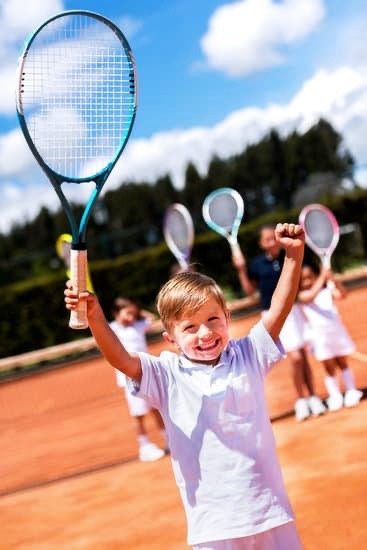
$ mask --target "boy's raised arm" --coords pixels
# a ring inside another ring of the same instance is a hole
[[[275,237],[285,250],[285,258],[281,274],[277,285],[273,294],[270,308],[263,319],[264,324],[266,328],[273,340],[277,340],[286,319],[291,310],[296,298],[298,290],[303,258],[304,252],[304,231],[300,225],[286,223],[282,224],[278,223],[275,229]]]
[[[98,300],[94,294],[87,291],[80,292],[78,296],[73,289],[69,280],[65,292],[65,305],[68,310],[72,310],[76,308],[79,301],[84,299],[87,303],[87,311],[89,327],[96,341],[98,347],[106,359],[111,365],[131,378],[140,381],[142,373],[140,360],[138,355],[134,353],[129,353],[124,347],[114,332],[109,325]]]

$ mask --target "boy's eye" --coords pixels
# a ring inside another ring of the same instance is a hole
[[[213,316],[208,319],[209,322],[213,321],[218,320],[218,316]]]
[[[190,331],[194,328],[194,325],[188,325],[186,326],[185,326],[183,330],[185,331],[183,332]]]

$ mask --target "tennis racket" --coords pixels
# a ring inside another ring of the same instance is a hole
[[[182,270],[187,271],[189,268],[189,261],[194,240],[194,228],[192,218],[186,207],[182,204],[178,203],[173,203],[166,211],[163,222],[163,232],[166,243],[179,264]]]
[[[241,257],[242,253],[238,241],[237,237],[244,213],[244,202],[241,195],[235,190],[231,188],[221,188],[211,192],[205,199],[202,208],[203,217],[208,226],[217,233],[226,238],[230,246],[233,257]]]
[[[55,189],[70,225],[72,237],[70,264],[71,278],[76,291],[87,289],[87,259],[86,230],[91,211],[108,177],[126,145],[135,120],[137,100],[136,69],[130,46],[119,28],[102,16],[88,11],[72,10],[58,14],[41,24],[28,40],[20,57],[16,95],[16,105],[19,122],[26,140],[33,154]],[[72,183],[83,184],[94,182],[88,202],[78,223],[62,185],[65,184],[69,192]],[[69,325],[79,330],[88,326],[85,303],[80,303],[78,308],[71,313]]]
[[[339,241],[340,232],[338,223],[333,213],[326,207],[320,204],[309,204],[302,209],[299,215],[299,224],[303,227],[305,234],[305,239],[307,244],[311,249],[320,259],[324,268],[330,269],[331,265],[331,257]]]

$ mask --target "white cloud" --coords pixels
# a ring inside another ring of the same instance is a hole
[[[143,26],[143,22],[139,19],[128,16],[124,16],[116,21],[116,25],[120,28],[126,38],[130,40],[141,30]]]
[[[367,144],[365,138],[367,134],[367,72],[346,67],[342,67],[333,71],[320,70],[306,82],[288,104],[270,104],[264,108],[246,108],[233,112],[218,124],[212,127],[199,127],[183,131],[178,130],[158,133],[147,139],[131,139],[106,184],[106,189],[113,189],[124,181],[144,181],[154,183],[159,177],[170,174],[176,186],[182,186],[188,161],[194,163],[201,173],[205,174],[210,160],[214,154],[224,157],[242,152],[247,144],[257,142],[272,128],[276,128],[283,136],[294,130],[305,131],[321,117],[328,119],[345,139],[345,144],[361,164],[367,160]],[[27,146],[19,131],[14,131],[0,139],[0,174],[11,186],[10,177],[21,171],[27,174],[27,186],[21,201],[29,215],[36,213],[41,204],[53,209],[59,206],[57,196],[27,150]],[[19,218],[18,199],[9,192],[5,197],[0,222],[0,230],[7,228],[10,221]],[[85,201],[90,189],[82,184],[71,190],[73,200]]]
[[[34,158],[29,149],[22,133],[20,129],[16,129],[0,136],[0,178],[6,178],[14,176],[25,175],[27,171],[34,165]]]
[[[0,35],[0,57],[2,61],[0,68],[0,113],[7,115],[14,113],[15,105],[15,98],[16,75],[18,60],[21,52],[19,49],[19,40],[24,40],[32,31],[36,29],[41,21],[45,20],[49,17],[64,10],[64,3],[60,0],[27,0],[27,9],[25,9],[24,0],[1,0],[0,13],[1,32]]]
[[[206,59],[206,63],[210,68],[221,71],[230,76],[237,77],[259,71],[284,62],[282,47],[298,41],[314,31],[323,18],[325,13],[323,0],[286,0],[279,2],[272,0],[240,0],[217,8],[210,19],[208,30],[201,40],[201,47]]]
[[[367,75],[347,67],[343,67],[334,71],[320,70],[309,80],[302,87],[288,104],[270,104],[264,108],[245,108],[232,113],[218,124],[212,127],[195,128],[185,131],[175,131],[156,134],[149,139],[133,140],[127,147],[114,171],[113,179],[116,184],[122,180],[152,181],[169,172],[179,188],[184,183],[184,173],[188,162],[193,162],[201,172],[205,173],[211,157],[215,154],[225,157],[241,152],[247,144],[256,142],[273,127],[278,129],[284,136],[295,129],[304,132],[321,117],[326,117],[345,138],[347,147],[361,158],[367,158],[367,144],[360,137],[367,132]]]
[[[36,28],[40,22],[64,10],[64,3],[60,0],[27,0],[27,9],[25,9],[24,0],[2,0],[1,5],[1,9],[2,31],[0,37],[0,48],[14,43],[25,36]]]

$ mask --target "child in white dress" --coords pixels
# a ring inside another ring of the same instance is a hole
[[[297,398],[294,407],[296,421],[302,421],[311,416],[318,416],[324,413],[326,409],[320,398],[316,395],[313,373],[307,355],[305,318],[299,305],[295,302],[284,324],[280,335],[280,339],[285,350],[291,367],[292,380]],[[248,268],[246,258],[242,255],[233,255],[233,264],[238,272],[240,283],[245,293],[250,296],[259,290],[262,314],[265,315],[270,306],[272,296],[280,275],[284,259],[284,251],[274,237],[274,224],[266,224],[261,227],[259,238],[259,245],[263,253],[252,260]]]
[[[147,352],[146,333],[151,326],[155,318],[150,312],[141,309],[137,302],[128,298],[119,297],[114,300],[112,311],[115,320],[109,324],[126,349],[132,352]],[[126,383],[126,378],[124,373],[116,369],[116,382],[119,387],[124,389],[129,412],[135,423],[139,453],[139,459],[144,462],[158,460],[164,456],[165,451],[152,442],[148,435],[146,424],[147,415],[151,412],[155,418],[158,427],[165,442],[165,432],[162,419],[158,411],[150,406],[145,400],[132,394],[128,389]]]
[[[325,385],[329,396],[327,400],[329,411],[339,410],[342,406],[351,407],[357,405],[364,394],[356,388],[353,373],[348,365],[347,356],[355,351],[355,345],[344,325],[334,301],[345,297],[347,292],[345,287],[338,278],[334,276],[331,270],[323,269],[319,270],[312,265],[304,265],[302,269],[298,300],[308,321],[310,330],[309,337],[312,350],[316,359],[322,362],[326,372]],[[340,371],[346,391],[344,397],[340,388],[338,378],[338,371]]]

